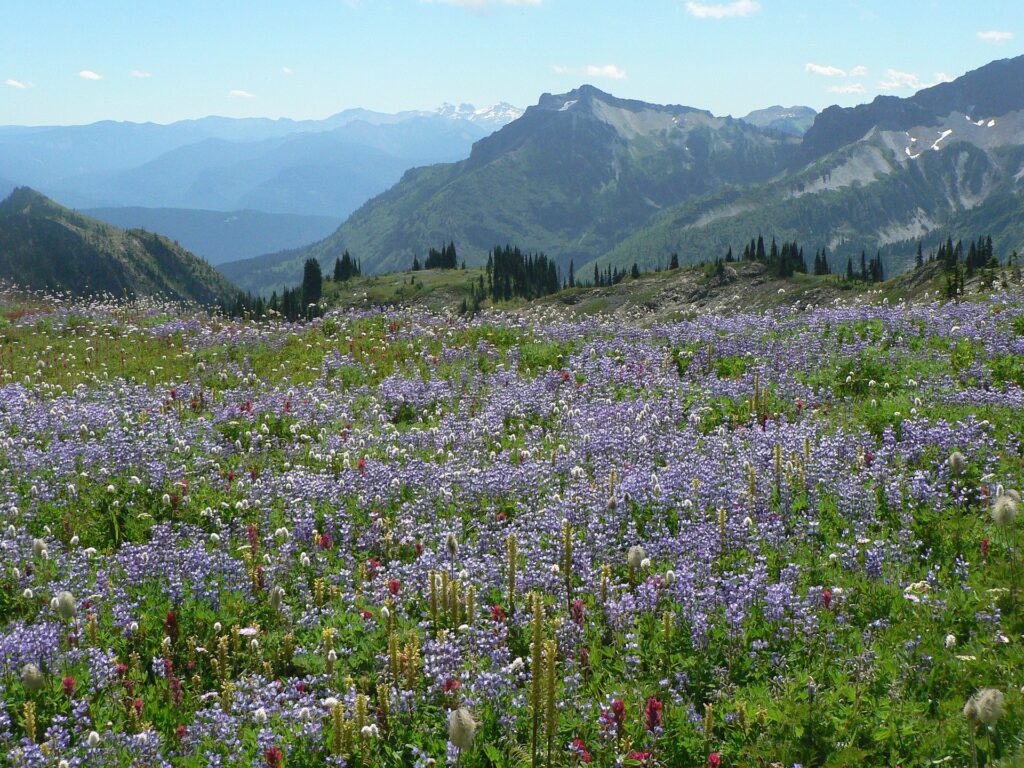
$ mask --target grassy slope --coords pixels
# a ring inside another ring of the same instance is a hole
[[[849,282],[837,275],[821,276],[798,274],[790,278],[778,278],[766,272],[762,265],[738,262],[730,266],[736,271],[735,279],[722,279],[704,266],[690,266],[628,278],[614,286],[602,288],[582,287],[567,289],[533,302],[520,300],[484,305],[513,310],[530,305],[573,315],[612,314],[626,318],[642,317],[650,321],[716,313],[754,312],[789,306],[827,305],[836,302],[871,301],[926,300],[945,289],[944,277],[937,265],[928,265],[922,270],[909,272],[880,284]],[[344,284],[325,281],[324,299],[329,307],[364,307],[376,305],[420,306],[434,310],[457,310],[462,300],[470,296],[471,287],[485,272],[479,268],[463,270],[429,270],[355,278]],[[968,285],[968,294],[982,290],[977,279]]]

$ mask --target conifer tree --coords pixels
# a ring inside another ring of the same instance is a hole
[[[321,268],[319,262],[314,258],[308,258],[304,265],[304,270],[302,286],[301,290],[302,302],[307,306],[311,304],[319,304],[322,294],[322,284],[323,280]]]

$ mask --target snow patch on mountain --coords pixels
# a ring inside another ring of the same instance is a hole
[[[931,149],[939,152],[940,148],[939,144],[950,135],[953,133],[953,129],[946,129],[940,133],[939,138],[931,145]]]
[[[446,103],[434,110],[434,114],[453,120],[462,120],[494,128],[499,128],[517,119],[522,116],[523,110],[505,102],[501,102],[491,106],[477,108],[473,104],[465,103],[457,105]]]

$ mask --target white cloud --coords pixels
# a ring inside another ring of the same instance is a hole
[[[294,72],[291,68],[287,66],[283,66],[281,70],[283,74],[290,76],[294,74]]]
[[[134,69],[130,71],[131,77],[143,79],[152,77],[152,73],[145,71]]]
[[[98,81],[103,79],[103,76],[91,70],[83,70],[78,73],[81,78],[93,81]]]
[[[236,89],[229,91],[228,98],[241,98],[248,99],[255,98],[254,94],[245,90]]]
[[[851,77],[858,77],[865,76],[868,71],[867,67],[863,65],[858,65],[849,71],[848,75]]]
[[[23,90],[31,86],[30,84],[11,78],[5,80],[5,85],[19,89]]]
[[[584,69],[585,74],[592,77],[598,77],[622,80],[627,78],[626,72],[621,68],[613,64],[606,64],[604,65],[587,65]]]
[[[614,64],[596,65],[592,64],[581,67],[571,67],[557,64],[553,64],[550,69],[557,74],[578,74],[590,77],[605,78],[620,80],[627,80],[627,74],[624,69]]]
[[[976,36],[985,43],[999,45],[1012,40],[1014,36],[1012,32],[996,30],[979,31]]]
[[[894,69],[887,69],[886,76],[879,84],[879,88],[883,90],[887,90],[912,89],[916,90],[924,87],[924,83],[920,80],[919,76],[913,73],[902,72]]]
[[[720,19],[732,17],[743,17],[751,15],[760,10],[760,3],[755,0],[736,0],[732,2],[712,4],[692,0],[686,3],[686,9],[689,14],[700,19]]]
[[[849,84],[834,85],[827,88],[828,92],[840,94],[860,94],[865,92],[865,86],[861,83],[847,83]]]
[[[845,70],[833,66],[825,65],[821,65],[813,63],[807,63],[805,66],[805,71],[828,77],[845,77],[847,74]]]
[[[918,90],[931,87],[940,83],[949,82],[954,79],[949,75],[941,72],[934,73],[934,79],[930,82],[925,82],[916,74],[887,69],[886,78],[879,82],[878,87],[882,90],[894,90],[907,89]]]

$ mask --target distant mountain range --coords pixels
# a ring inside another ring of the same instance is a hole
[[[206,262],[164,237],[140,230],[123,230],[69,210],[30,188],[20,187],[0,203],[0,278],[25,288],[67,291],[79,295],[107,293],[119,296],[159,295],[171,299],[211,305],[233,296],[237,290]]]
[[[342,223],[341,219],[323,216],[303,216],[292,214],[273,214],[250,210],[230,212],[169,208],[122,207],[116,208],[82,209],[81,213],[125,229],[137,228],[160,233],[168,233],[186,249],[205,258],[214,265],[245,258],[264,251],[296,248],[319,240],[329,235]]]
[[[1024,57],[999,61],[904,99],[884,95],[856,108],[829,107],[799,136],[799,128],[809,115],[799,108],[772,108],[738,120],[687,107],[655,105],[619,99],[588,85],[559,96],[546,94],[519,118],[474,145],[467,160],[408,170],[398,184],[356,210],[336,232],[311,247],[224,265],[223,271],[242,286],[258,291],[298,281],[303,260],[312,255],[328,266],[347,248],[369,273],[405,268],[429,247],[453,240],[468,264],[480,264],[494,245],[511,243],[555,257],[564,273],[572,260],[579,275],[596,265],[666,264],[672,251],[685,263],[723,255],[729,246],[736,250],[759,233],[782,240],[796,238],[810,253],[827,246],[837,269],[861,249],[882,251],[890,274],[907,264],[920,237],[934,243],[939,237],[992,235],[998,252],[1024,246]]]
[[[70,127],[0,127],[0,195],[20,184],[36,188],[71,207],[104,210],[106,218],[142,220],[140,212],[113,214],[108,209],[123,207],[192,209],[205,212],[192,217],[145,214],[161,223],[167,236],[197,245],[199,253],[215,262],[311,242],[327,234],[316,220],[286,222],[260,213],[328,217],[339,223],[364,202],[397,182],[405,171],[416,166],[462,159],[467,156],[473,143],[520,115],[521,110],[504,103],[486,108],[445,105],[433,111],[408,111],[390,114],[360,109],[346,110],[323,120],[234,119],[218,117],[181,121],[167,125],[106,122]],[[238,247],[231,248],[222,238],[224,219],[209,212],[233,213]],[[288,231],[268,243],[261,235],[284,226]],[[295,239],[300,231],[306,239]]]
[[[443,233],[471,263],[480,263],[493,245],[510,241],[528,249],[542,249],[568,266],[570,258],[580,264],[606,252],[648,222],[658,210],[723,187],[767,180],[782,170],[799,149],[799,139],[689,107],[655,105],[619,99],[588,85],[561,96],[546,94],[520,118],[475,144],[467,160],[415,169],[406,173],[401,182],[354,213],[336,233],[304,252],[224,265],[225,274],[246,286],[260,291],[280,281],[291,282],[303,260],[311,254],[328,263],[346,248],[366,259],[363,266],[373,271],[404,269]],[[275,278],[265,280],[259,275],[269,266]],[[290,263],[283,273],[277,264],[283,259]]]

